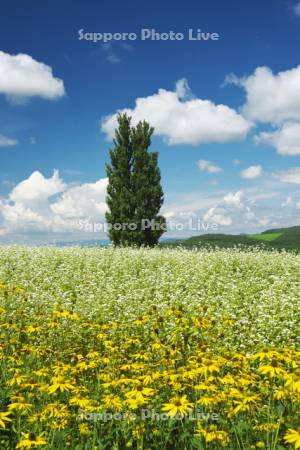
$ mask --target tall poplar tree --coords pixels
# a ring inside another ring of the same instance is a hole
[[[141,122],[135,127],[131,127],[131,118],[122,113],[118,118],[118,127],[115,133],[114,148],[110,150],[111,163],[107,165],[108,186],[107,191],[107,202],[109,210],[106,215],[106,219],[109,226],[109,237],[115,245],[123,245],[152,246],[156,244],[165,230],[165,219],[158,213],[163,203],[163,195],[160,172],[158,165],[158,152],[149,152],[152,136],[154,129],[145,121]]]
[[[109,150],[111,162],[106,168],[108,178],[107,197],[107,203],[109,210],[106,214],[107,223],[112,226],[109,230],[109,237],[115,245],[125,245],[128,241],[130,237],[127,230],[118,230],[116,224],[131,223],[134,207],[132,204],[132,182],[131,178],[132,164],[132,151],[130,119],[127,115],[120,115],[118,118],[118,127],[115,132],[114,144],[114,148]]]
[[[148,152],[151,142],[151,137],[154,130],[147,122],[143,121],[138,123],[136,127],[131,129],[131,136],[133,156],[132,173],[132,179],[133,193],[135,200],[135,221],[137,224],[137,230],[133,237],[136,245],[147,245],[152,246],[156,244],[164,231],[165,219],[159,213],[163,203],[163,192],[160,181],[161,181],[160,171],[158,165],[158,152]]]

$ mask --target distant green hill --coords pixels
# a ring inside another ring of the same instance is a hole
[[[235,246],[240,245],[251,247],[256,246],[260,246],[263,248],[273,249],[300,250],[300,226],[293,226],[295,227],[267,230],[260,234],[248,235],[213,234],[206,234],[185,239],[169,241],[162,243],[161,245],[170,247],[181,246],[190,248],[195,247],[200,247],[209,245],[212,246],[217,246],[221,248],[231,248]]]
[[[300,226],[293,226],[295,227],[284,228],[278,229],[268,230],[262,233],[261,236],[264,236],[272,234],[280,234],[275,240],[271,241],[272,246],[279,248],[294,249],[300,250]]]
[[[258,239],[258,240],[271,242],[279,238],[282,234],[283,233],[277,232],[264,233],[266,232],[259,234],[251,235],[251,238]]]

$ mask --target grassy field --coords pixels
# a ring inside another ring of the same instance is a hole
[[[300,256],[292,253],[242,250],[124,249],[30,249],[14,247],[0,247],[0,363],[1,367],[0,412],[0,449],[82,449],[135,450],[246,449],[266,448],[270,450],[296,448],[300,445],[299,419],[300,379],[299,325],[300,321]]]
[[[261,234],[251,235],[252,238],[265,241],[273,241],[279,238],[284,233],[278,232],[272,232],[274,233],[269,233]]]

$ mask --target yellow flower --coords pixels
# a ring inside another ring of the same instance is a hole
[[[67,318],[75,320],[79,320],[79,316],[75,313],[73,313],[67,310],[62,310],[64,311],[56,311],[52,314],[57,317]]]
[[[217,362],[215,361],[204,359],[197,368],[196,370],[198,374],[204,375],[206,378],[209,374],[213,374],[219,372],[219,370],[220,370]]]
[[[219,395],[218,397],[217,395],[212,397],[206,396],[202,396],[196,403],[206,407],[210,407],[209,406],[218,404],[222,400]]]
[[[103,397],[102,400],[104,407],[113,409],[117,410],[121,410],[122,406],[122,404],[121,400],[118,396],[111,394],[110,394]]]
[[[277,352],[275,350],[271,349],[264,349],[260,352],[256,353],[253,357],[254,360],[258,359],[261,361],[263,361],[265,359],[271,359],[277,356]]]
[[[167,412],[167,413],[170,417],[174,417],[178,414],[182,416],[183,416],[187,415],[190,410],[192,410],[192,403],[189,402],[186,395],[184,395],[181,397],[177,396],[170,399],[169,403],[164,403],[162,410]]]
[[[195,389],[198,390],[213,393],[217,392],[217,388],[215,384],[213,382],[214,378],[212,377],[211,377],[206,380],[206,381],[194,386]]]
[[[16,449],[28,450],[32,448],[35,448],[41,446],[48,444],[47,443],[43,436],[43,434],[37,436],[32,433],[22,433],[22,438],[16,446]]]
[[[32,325],[30,325],[25,328],[25,331],[28,333],[34,333],[40,331],[42,328],[36,324]]]
[[[124,403],[126,405],[131,409],[133,410],[137,409],[145,404],[145,398],[141,399],[133,398],[129,398],[125,400]]]
[[[59,431],[65,428],[68,424],[68,420],[65,418],[61,418],[53,420],[51,424],[50,423],[50,428],[57,430],[59,430]]]
[[[25,292],[25,289],[23,288],[17,287],[15,287],[11,290],[16,293],[21,293]]]
[[[61,376],[66,373],[72,369],[72,366],[68,364],[63,364],[65,363],[58,362],[57,364],[53,366],[53,369],[55,376]]]
[[[10,411],[15,410],[20,412],[24,412],[27,413],[32,407],[32,405],[31,404],[26,402],[25,398],[21,396],[17,396],[19,397],[15,397],[15,401],[12,403],[8,405],[9,412]]]
[[[37,414],[33,414],[28,417],[28,422],[31,423],[40,423],[41,419],[41,414],[39,413],[35,413]]]
[[[144,432],[145,426],[144,424],[138,426],[133,429],[132,434],[135,439],[140,439],[142,436]]]
[[[76,397],[72,397],[69,402],[71,406],[72,405],[78,406],[81,408],[86,410],[90,410],[94,408],[93,402],[90,400],[86,398],[78,396],[74,396]]]
[[[254,426],[254,430],[261,431],[265,431],[265,432],[277,430],[280,425],[280,421],[279,423],[272,423],[268,422],[270,423],[263,423],[259,425]]]
[[[289,375],[285,377],[286,380],[285,385],[289,390],[293,392],[300,393],[300,377],[296,375]]]
[[[135,325],[144,325],[147,321],[147,319],[145,318],[140,317],[133,322]]]
[[[210,426],[209,430],[204,429],[199,427],[196,431],[195,435],[202,436],[203,436],[207,444],[214,441],[217,441],[223,446],[227,445],[229,441],[229,437],[227,432],[222,430],[217,430],[216,426]]]
[[[60,419],[61,418],[65,418],[69,416],[69,412],[67,406],[62,404],[56,403],[50,403],[46,405],[45,405],[42,411],[41,415],[41,419],[45,421],[49,419],[50,418]]]
[[[44,377],[48,375],[49,371],[49,370],[45,368],[40,368],[42,369],[39,369],[35,371],[34,370],[34,374],[38,376],[39,377]]]
[[[83,361],[81,361],[77,363],[75,367],[75,371],[81,372],[79,371],[85,371],[89,369],[91,367],[89,362]]]
[[[241,412],[252,411],[255,406],[257,402],[260,398],[258,395],[246,395],[240,400],[242,401],[234,401],[234,402],[237,406],[231,411],[228,413],[228,417],[230,418],[236,415]]]
[[[284,440],[288,443],[292,445],[293,444],[295,449],[296,449],[300,448],[300,428],[296,429],[293,429],[289,428],[284,437]]]
[[[4,428],[6,427],[6,423],[4,422],[10,422],[13,420],[8,417],[10,414],[11,416],[11,412],[9,411],[7,412],[0,412],[0,428]]]
[[[147,401],[149,396],[153,395],[155,391],[151,388],[144,387],[139,381],[137,385],[130,391],[125,394],[126,398],[125,402],[124,403],[130,407],[132,409],[136,409],[140,406],[144,405]],[[134,381],[136,380],[131,380]]]
[[[52,329],[59,328],[60,324],[58,323],[56,319],[49,321],[47,325]]]
[[[141,385],[138,385],[132,390],[127,393],[126,394],[126,398],[135,398],[138,400],[143,400],[145,396],[146,397],[153,395],[154,391],[155,393],[154,389],[145,387]]]
[[[107,337],[107,334],[106,334],[102,332],[99,333],[95,336],[99,339],[103,339]]]
[[[155,343],[154,341],[151,345],[151,349],[154,350],[158,350],[162,348],[163,346],[163,344],[161,342],[157,341]]]
[[[48,389],[47,389],[50,394],[52,394],[58,391],[62,392],[67,391],[67,392],[75,389],[74,385],[72,385],[70,381],[60,376],[56,377],[53,377],[51,381],[52,381],[52,385],[50,385]]]
[[[262,374],[268,376],[271,378],[278,376],[287,374],[286,373],[281,367],[278,367],[277,362],[273,362],[273,363],[266,365],[262,366],[257,370]]]
[[[80,434],[85,435],[87,435],[91,433],[91,431],[88,425],[84,423],[80,423],[78,429],[79,427],[79,430]]]
[[[161,374],[158,372],[152,372],[151,374],[147,374],[143,376],[140,377],[142,381],[143,385],[147,385],[151,383],[156,381],[161,378]]]
[[[28,378],[27,376],[16,373],[7,383],[7,384],[12,385],[20,385],[26,380],[28,380]]]
[[[227,374],[223,377],[219,378],[219,380],[220,380],[222,384],[231,385],[235,385],[236,383],[236,382],[232,375],[228,374]]]

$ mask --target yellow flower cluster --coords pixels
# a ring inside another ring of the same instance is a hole
[[[191,310],[180,305],[162,309],[155,304],[133,320],[88,320],[73,309],[65,309],[54,303],[50,312],[45,316],[37,299],[29,301],[23,288],[7,287],[1,283],[0,343],[1,387],[0,436],[1,448],[30,449],[40,447],[47,449],[84,448],[183,449],[198,449],[281,448],[285,445],[300,449],[300,435],[298,427],[300,392],[300,352],[292,348],[264,348],[255,353],[231,351],[215,343],[219,336],[219,325],[210,316],[208,309],[200,306]],[[234,318],[227,314],[221,319],[224,333],[229,332],[234,325]]]

